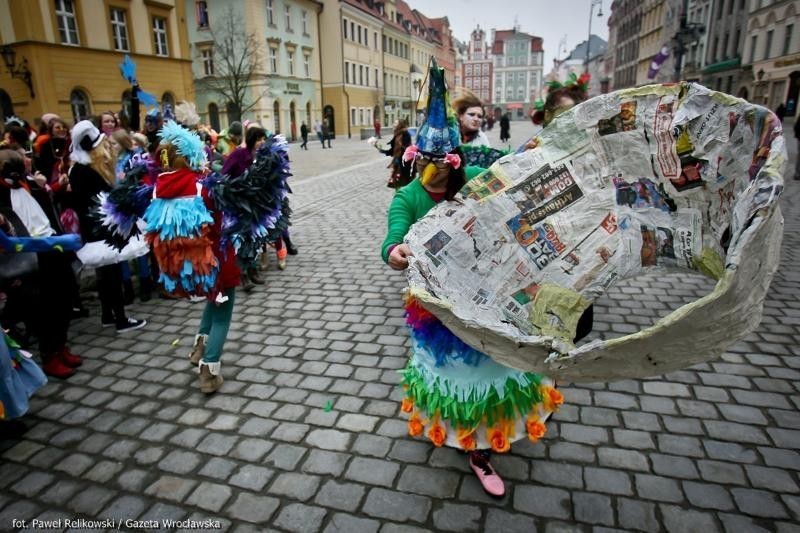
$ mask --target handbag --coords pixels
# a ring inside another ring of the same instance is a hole
[[[33,252],[25,252],[21,253],[13,252],[0,252],[0,285],[4,285],[19,279],[38,273],[38,261],[37,254]],[[11,209],[0,209],[0,213],[2,213],[9,222],[18,236],[29,236],[27,230],[18,217]]]

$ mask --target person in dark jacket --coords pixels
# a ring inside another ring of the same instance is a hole
[[[308,140],[309,129],[305,122],[302,122],[300,130],[301,134],[301,137],[303,141],[300,146],[301,150],[302,149],[308,150],[307,146]]]
[[[409,164],[404,164],[402,157],[405,151],[412,143],[411,135],[408,131],[408,125],[407,121],[403,119],[399,119],[395,124],[393,136],[387,149],[379,149],[380,152],[393,158],[388,168],[391,168],[391,174],[387,185],[388,187],[398,189],[410,183],[412,176],[413,165]]]
[[[80,221],[81,237],[85,243],[100,240],[94,229],[99,223],[89,215],[95,204],[98,193],[110,191],[115,181],[115,169],[114,160],[104,134],[99,131],[90,121],[84,120],[75,125],[72,131],[72,149],[71,158],[75,163],[70,171],[69,182],[72,192],[73,205]],[[98,290],[101,306],[103,327],[114,326],[119,333],[138,329],[146,325],[146,321],[129,317],[125,314],[121,267],[119,263],[96,268]]]
[[[500,129],[501,127],[500,138],[501,142],[507,142],[510,138],[510,123],[509,114],[503,114],[500,120]]]
[[[75,368],[82,364],[82,358],[72,353],[67,345],[67,338],[72,312],[72,297],[75,287],[75,280],[69,260],[75,255],[62,252],[43,252],[37,254],[38,272],[21,282],[26,286],[19,294],[24,294],[36,301],[35,311],[30,316],[30,321],[38,338],[44,373],[50,376],[63,379],[72,375]],[[0,150],[0,211],[8,220],[14,220],[18,236],[49,237],[59,233],[47,214],[53,210],[49,195],[27,176],[24,160],[15,150]]]

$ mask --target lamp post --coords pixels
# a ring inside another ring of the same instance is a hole
[[[585,67],[585,72],[589,74],[589,68],[591,45],[591,35],[592,19],[595,5],[600,7],[597,14],[598,18],[603,16],[602,7],[602,0],[590,0],[590,7],[589,26],[587,42],[586,58]]]
[[[24,56],[20,65],[16,66],[16,52],[11,46],[5,45],[0,50],[0,55],[2,55],[4,63],[12,79],[20,79],[25,83],[29,90],[31,98],[35,98],[35,96],[32,81],[32,74],[28,68],[27,64],[27,60]]]

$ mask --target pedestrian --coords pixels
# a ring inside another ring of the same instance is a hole
[[[405,163],[402,159],[404,152],[412,143],[411,135],[408,131],[408,122],[404,119],[398,119],[395,124],[393,136],[387,149],[378,149],[382,154],[392,157],[389,167],[391,171],[387,186],[391,188],[398,189],[409,184],[412,178],[413,165]]]
[[[301,131],[301,137],[303,142],[301,143],[300,148],[303,149],[308,150],[307,146],[308,140],[309,129],[304,120],[301,124],[300,133]]]
[[[154,154],[159,142],[158,133],[163,123],[161,112],[155,108],[150,110],[146,113],[144,129],[142,132],[146,137],[148,141],[147,151],[152,155]]]
[[[72,201],[79,220],[82,239],[86,243],[98,240],[95,230],[96,221],[90,216],[99,193],[110,191],[115,183],[115,162],[111,153],[110,144],[102,133],[87,119],[75,125],[72,131],[72,149],[71,158],[75,163],[69,173],[69,185],[72,191]],[[147,321],[128,317],[125,312],[122,282],[122,271],[120,263],[96,267],[97,288],[101,305],[101,322],[104,327],[115,327],[118,333],[126,332],[144,327]]]
[[[481,129],[481,125],[484,115],[483,103],[471,92],[465,89],[462,94],[453,101],[453,108],[456,112],[458,120],[459,126],[461,144],[465,145],[480,146],[491,146],[487,136]]]
[[[331,145],[332,131],[331,133],[329,121],[326,117],[322,123],[322,130],[323,148],[326,140],[328,144],[327,148],[332,148]]]
[[[375,135],[379,140],[381,137],[381,125],[380,121],[378,117],[376,117],[374,121],[374,127]]]
[[[222,168],[221,174],[228,176],[235,177],[241,176],[252,164],[254,156],[259,147],[265,142],[267,136],[265,130],[259,126],[251,126],[246,129],[245,142],[245,146],[237,148],[228,156]],[[242,289],[246,292],[251,292],[255,285],[263,285],[267,282],[260,274],[257,267],[257,263],[255,260],[251,263],[243,264],[242,260],[239,263],[240,268],[244,271],[241,276]]]
[[[796,160],[796,164],[794,178],[796,180],[800,180],[800,119],[796,119],[794,127],[794,133],[796,138],[798,142],[798,151]]]
[[[774,110],[776,115],[779,119],[781,123],[782,123],[785,117],[787,111],[786,106],[782,103],[780,103],[778,107]]]
[[[230,124],[228,128],[222,131],[218,137],[216,148],[217,152],[221,154],[224,157],[228,156],[231,152],[239,146],[242,141],[243,131],[243,127],[242,123],[238,121],[235,121]]]
[[[325,149],[325,140],[323,132],[323,128],[322,124],[318,118],[315,122],[314,127],[315,133],[316,133],[321,144],[323,149]]]
[[[72,303],[76,282],[71,266],[72,253],[54,252],[39,252],[36,257],[38,273],[21,281],[33,285],[36,308],[32,318],[32,324],[39,343],[44,372],[48,375],[63,379],[72,375],[75,368],[82,364],[82,358],[72,353],[67,345],[68,332],[72,315]],[[38,239],[46,239],[59,234],[48,216],[53,210],[49,194],[28,178],[23,158],[14,150],[0,150],[0,208],[6,214],[6,218],[15,217],[17,236],[28,236]]]
[[[504,483],[490,463],[490,452],[508,453],[512,441],[527,435],[534,443],[547,431],[544,422],[563,400],[550,379],[535,374],[517,371],[500,365],[487,356],[469,347],[454,335],[433,315],[424,310],[412,297],[406,303],[407,322],[411,328],[412,352],[402,378],[405,395],[400,410],[409,415],[408,430],[411,436],[427,436],[434,446],[448,445],[467,452],[469,465],[488,494],[501,498],[505,493]],[[415,146],[405,150],[404,159],[414,161],[420,177],[396,193],[388,211],[388,232],[382,246],[382,258],[395,270],[406,270],[411,250],[403,241],[411,226],[442,200],[452,200],[465,182],[459,127],[449,107],[443,70],[433,60],[429,77],[429,113],[427,123],[421,127]]]
[[[506,142],[510,140],[510,121],[509,112],[502,115],[500,122],[500,138],[501,142]]]

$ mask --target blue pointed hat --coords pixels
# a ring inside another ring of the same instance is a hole
[[[439,67],[436,60],[432,58],[429,73],[429,91],[426,122],[420,127],[415,144],[424,155],[441,156],[448,154],[460,145],[460,131],[457,120],[449,101],[449,94],[446,82],[444,69]]]

